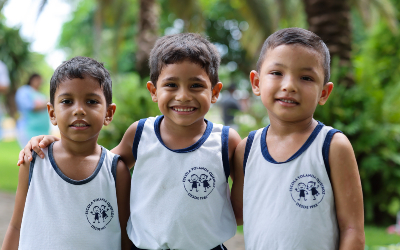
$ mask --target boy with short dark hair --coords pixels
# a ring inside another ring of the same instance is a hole
[[[227,179],[231,172],[231,162],[235,148],[241,139],[237,132],[224,126],[212,123],[204,118],[212,103],[217,101],[222,85],[218,78],[218,70],[220,59],[217,49],[208,40],[197,34],[188,33],[161,37],[156,43],[150,55],[150,79],[147,86],[153,101],[158,103],[162,116],[152,117],[135,122],[127,130],[119,145],[111,151],[119,154],[128,167],[135,165],[133,170],[130,202],[131,214],[128,224],[128,234],[134,245],[134,249],[189,249],[193,250],[216,249],[226,249],[222,244],[236,233],[236,222],[230,199]],[[46,137],[40,146],[44,146],[56,138]],[[40,152],[37,140],[32,140],[34,150]],[[30,144],[25,152],[29,156]],[[236,195],[232,194],[232,199],[237,199]]]
[[[126,233],[126,224],[129,217],[129,205],[130,177],[128,169],[118,156],[97,144],[97,139],[103,125],[107,125],[112,121],[116,106],[111,99],[111,79],[109,74],[102,64],[90,58],[82,57],[75,57],[59,66],[53,74],[50,85],[50,102],[47,107],[51,122],[59,127],[61,135],[61,140],[51,144],[49,148],[43,150],[44,159],[33,156],[33,161],[23,163],[20,168],[18,185],[14,212],[2,248],[3,250],[17,249],[130,249],[130,243]]]
[[[312,32],[298,28],[290,28],[276,31],[264,43],[257,66],[257,71],[250,72],[250,78],[254,94],[261,97],[261,101],[267,110],[271,125],[252,132],[237,146],[234,162],[236,187],[240,187],[239,183],[244,184],[243,195],[244,233],[246,249],[250,250],[269,249],[364,249],[363,200],[359,173],[353,150],[349,140],[339,131],[312,119],[317,104],[324,105],[333,89],[333,83],[328,82],[330,58],[328,49],[321,39]]]

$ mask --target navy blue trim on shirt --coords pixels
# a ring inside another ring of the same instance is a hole
[[[116,185],[116,177],[117,167],[118,161],[120,158],[120,156],[118,155],[114,155],[112,162],[111,169],[112,174],[114,178],[115,183]]]
[[[267,131],[270,125],[269,125],[263,129],[262,134],[260,140],[262,153],[264,157],[268,162],[276,164],[281,164],[289,162],[295,159],[299,156],[310,146],[317,136],[323,127],[325,125],[318,121],[318,125],[315,127],[313,131],[309,137],[299,150],[292,156],[287,160],[283,162],[279,162],[275,161],[269,153],[266,141],[266,137]]]
[[[145,119],[140,119],[136,129],[135,135],[132,147],[133,158],[134,156],[135,161],[137,161],[137,153],[138,145],[140,141],[144,126],[145,122],[146,122],[147,118],[143,118]]]
[[[224,170],[226,178],[227,183],[228,182],[228,178],[230,174],[229,155],[229,126],[223,126],[221,137],[222,147],[222,157]]]
[[[164,117],[163,115],[157,117],[154,123],[154,130],[157,137],[159,141],[164,147],[173,152],[178,153],[186,153],[194,151],[200,147],[207,139],[211,133],[213,128],[213,123],[205,119],[203,120],[206,122],[207,126],[205,131],[202,136],[197,142],[190,146],[182,149],[176,149],[174,150],[167,147],[164,143],[161,137],[160,130],[160,126],[161,122]]]
[[[340,132],[338,133],[343,133],[339,130],[335,129],[330,129],[332,130],[329,130],[325,138],[322,149],[323,158],[325,166],[329,179],[330,181],[330,173],[329,156],[329,151],[331,142],[334,134]]]
[[[37,158],[37,153],[33,151],[32,152],[32,161],[30,162],[29,173],[29,177],[28,186],[29,188],[32,177],[34,167],[36,156]]]
[[[257,131],[251,131],[248,136],[247,139],[245,148],[243,164],[243,171],[245,175],[245,173],[247,161],[252,145],[254,138],[255,135]]]
[[[89,182],[96,177],[100,170],[103,164],[105,157],[106,151],[101,145],[101,155],[97,166],[93,173],[87,178],[83,180],[74,180],[68,177],[60,170],[55,161],[53,154],[53,148],[54,142],[49,146],[48,153],[49,159],[53,168],[58,175],[65,181],[71,184],[76,185],[80,185],[85,184]]]

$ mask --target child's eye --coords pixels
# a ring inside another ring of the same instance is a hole
[[[71,104],[72,102],[72,101],[67,99],[63,99],[63,101],[62,99],[60,103],[65,104]]]
[[[307,76],[305,76],[301,77],[302,80],[309,81],[313,81],[313,79],[312,78]]]
[[[281,76],[282,76],[282,73],[281,72],[273,71],[275,72],[271,72],[272,75]]]
[[[170,87],[173,88],[177,86],[175,83],[169,83],[165,84],[166,87]]]
[[[203,87],[203,84],[197,83],[194,84],[190,87],[193,88],[199,88]]]
[[[100,103],[96,100],[88,100],[87,103],[90,104],[95,104]]]

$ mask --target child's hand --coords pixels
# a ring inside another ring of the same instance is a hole
[[[24,149],[21,150],[19,154],[19,158],[17,164],[19,166],[26,161],[29,162],[33,160],[31,150],[35,151],[39,156],[39,157],[43,159],[44,158],[44,154],[41,149],[41,148],[45,148],[51,144],[52,142],[60,140],[60,139],[54,136],[46,135],[42,135],[31,138],[31,139],[24,148]]]

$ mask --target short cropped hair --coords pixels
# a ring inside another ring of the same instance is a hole
[[[149,64],[150,70],[150,79],[155,87],[162,70],[166,65],[171,64],[179,63],[187,60],[200,66],[205,70],[210,80],[213,88],[219,81],[218,70],[220,62],[220,58],[218,50],[216,48],[210,41],[198,34],[190,33],[181,33],[179,34],[164,36],[157,40],[150,54]]]
[[[264,43],[256,66],[259,73],[263,63],[266,57],[268,49],[273,49],[281,45],[299,45],[307,47],[313,49],[321,55],[323,63],[322,64],[324,71],[324,84],[328,82],[330,77],[330,55],[329,50],[326,45],[319,36],[312,32],[301,28],[292,28],[288,28],[277,31],[268,37]]]
[[[57,87],[64,81],[68,79],[70,80],[78,78],[83,79],[89,76],[94,78],[98,80],[99,84],[103,91],[106,101],[107,106],[112,103],[112,81],[109,72],[105,68],[103,64],[91,58],[79,56],[71,59],[62,63],[55,71],[50,81],[50,103],[54,105],[54,97]]]

